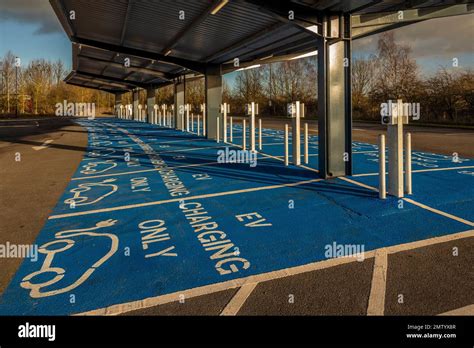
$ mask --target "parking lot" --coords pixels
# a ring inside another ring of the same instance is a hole
[[[145,123],[109,118],[92,120],[82,119],[63,130],[64,138],[37,145],[23,141],[23,147],[45,146],[35,152],[39,157],[55,151],[74,155],[66,160],[75,164],[65,176],[64,191],[42,225],[40,216],[36,221],[41,230],[29,232],[30,240],[40,247],[38,261],[25,260],[9,266],[0,305],[0,314],[228,314],[440,314],[471,305],[474,301],[468,266],[473,262],[473,233],[474,159],[460,157],[454,163],[452,156],[417,151],[413,153],[413,194],[402,200],[393,197],[383,200],[378,199],[378,149],[376,145],[357,141],[353,144],[354,176],[322,181],[317,174],[318,137],[311,134],[309,164],[284,167],[282,130],[263,128],[263,148],[255,163],[218,163],[218,150],[239,150],[242,142],[242,127],[237,121],[233,128],[233,144],[217,143],[196,135]],[[338,247],[350,245],[358,249],[353,257],[337,257]],[[12,159],[17,141],[2,147],[2,162]],[[85,136],[87,130],[87,143],[82,152],[77,144],[86,141],[72,136]],[[41,172],[44,165],[39,161],[35,165]],[[17,242],[28,242],[17,236]]]

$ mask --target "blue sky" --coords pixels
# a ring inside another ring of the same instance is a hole
[[[38,58],[42,58],[53,61],[61,58],[65,64],[66,69],[70,71],[71,65],[71,44],[65,33],[61,32],[55,32],[44,34],[35,33],[38,29],[38,24],[32,23],[22,23],[15,21],[7,21],[1,20],[0,25],[0,56],[3,56],[9,49],[17,56],[21,57],[23,66],[27,65],[29,61]]]
[[[0,0],[0,56],[4,55],[8,50],[21,57],[23,65],[36,58],[44,58],[50,60],[62,59],[67,69],[71,68],[71,44],[61,27],[48,1],[44,0]],[[454,57],[458,58],[461,67],[474,68],[474,41],[472,37],[474,33],[474,14],[455,17],[436,19],[418,23],[395,30],[396,41],[408,44],[412,47],[412,56],[416,59],[422,74],[430,74],[436,71],[439,66],[450,66]],[[368,55],[375,52],[378,35],[353,41],[353,57]]]

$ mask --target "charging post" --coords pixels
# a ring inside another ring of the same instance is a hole
[[[403,124],[408,124],[408,115],[404,115],[402,99],[398,99],[396,104],[389,102],[389,110],[388,115],[382,115],[382,124],[387,124],[388,160],[388,193],[393,196],[400,198],[404,198],[404,184],[403,141]],[[380,172],[379,175],[383,175]]]

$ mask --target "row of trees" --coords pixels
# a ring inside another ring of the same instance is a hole
[[[401,99],[405,102],[420,103],[422,122],[435,122],[465,124],[474,124],[474,74],[472,70],[454,66],[450,68],[441,67],[431,76],[423,77],[416,62],[411,56],[411,50],[409,46],[397,43],[392,32],[380,35],[376,53],[367,57],[354,59],[352,63],[352,89],[353,119],[380,121],[380,104],[392,100]],[[269,64],[258,68],[236,72],[231,87],[224,79],[223,100],[231,104],[233,114],[244,114],[244,104],[253,101],[259,103],[260,114],[267,116],[285,116],[287,103],[298,100],[306,104],[306,117],[317,117],[317,59],[309,58]],[[186,95],[187,102],[193,105],[193,110],[199,110],[199,105],[204,99],[204,81],[187,82]],[[157,94],[157,102],[171,104],[173,100],[173,91],[171,86],[160,90]]]
[[[279,63],[268,64],[259,68],[244,70],[237,72],[232,86],[223,78],[223,101],[231,104],[233,114],[244,114],[245,104],[252,101],[259,103],[259,112],[263,115],[285,115],[287,103],[297,100],[305,103],[306,108],[312,115],[316,114],[317,99],[316,78],[316,62],[309,59],[302,59]],[[186,102],[192,105],[193,110],[198,111],[200,106],[204,101],[205,91],[204,79],[186,81]],[[173,104],[173,85],[157,89],[155,97],[157,104]],[[122,97],[123,103],[131,103],[132,99],[130,92],[127,96]],[[140,103],[145,103],[146,94],[143,90],[139,97]]]
[[[94,90],[66,84],[63,80],[67,74],[63,62],[60,60],[53,62],[42,59],[37,59],[33,60],[25,67],[16,60],[16,56],[10,50],[0,61],[0,114],[9,115],[15,114],[18,109],[18,114],[55,114],[55,103],[63,103],[64,99],[70,102],[92,102],[96,104],[96,113],[113,112],[114,96],[103,91]]]
[[[353,115],[355,119],[380,119],[380,104],[392,100],[402,99],[403,101],[420,104],[422,122],[440,122],[470,124],[474,124],[474,74],[472,70],[459,67],[455,58],[451,67],[440,67],[434,75],[423,78],[420,74],[416,61],[410,57],[411,50],[409,46],[395,43],[393,32],[382,35],[378,42],[377,54],[364,58],[354,60],[352,66],[352,89]]]
[[[420,103],[422,122],[474,123],[474,74],[472,70],[454,66],[450,68],[441,67],[434,75],[422,77],[416,62],[411,56],[411,47],[395,42],[393,31],[380,36],[376,53],[370,56],[352,60],[352,98],[354,119],[373,120],[380,120],[380,104],[392,100],[401,99],[406,102]],[[260,116],[285,116],[287,103],[298,100],[306,105],[306,117],[317,117],[317,58],[306,58],[264,65],[262,67],[234,72],[231,84],[224,79],[223,92],[223,100],[231,104],[233,114],[244,114],[244,104],[253,101],[259,103]],[[113,96],[104,92],[67,85],[62,82],[65,73],[62,61],[51,62],[40,59],[30,62],[27,67],[18,69],[18,99],[16,95],[16,69],[14,65],[14,55],[9,51],[1,62],[2,77],[1,84],[0,113],[14,113],[17,99],[20,113],[52,113],[55,104],[64,100],[80,102],[95,102],[98,110],[113,110]],[[194,110],[198,111],[200,104],[204,102],[205,82],[201,79],[186,82],[186,102],[192,104]],[[173,104],[173,86],[170,85],[156,90],[156,104]],[[122,103],[131,103],[132,97],[130,92],[122,97]],[[144,90],[140,94],[140,103],[146,104],[146,94]]]

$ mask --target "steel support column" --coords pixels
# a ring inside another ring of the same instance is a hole
[[[147,89],[147,105],[146,122],[149,123],[153,120],[154,106],[156,102],[155,99],[155,88],[150,88],[152,87],[148,88]]]
[[[185,80],[184,75],[176,81],[174,85],[174,116],[173,114],[174,119],[175,129],[182,130],[182,125],[183,117],[180,115],[184,115],[185,109],[184,111],[185,101]]]
[[[324,38],[318,39],[318,117],[319,139],[319,173],[322,178],[327,178],[348,175],[352,175],[352,116],[351,93],[351,24],[349,15],[340,15],[323,18],[323,30]]]
[[[205,83],[206,115],[206,135],[208,139],[217,139],[217,119],[220,115],[220,108],[222,101],[222,79],[221,70],[219,66],[213,66],[206,69],[205,79]],[[219,138],[223,140],[223,127],[219,127],[220,129],[220,134]],[[222,125],[222,119],[220,123]]]
[[[133,105],[132,120],[139,120],[139,107],[138,109],[139,101],[139,93],[138,89],[137,89],[133,91]]]

